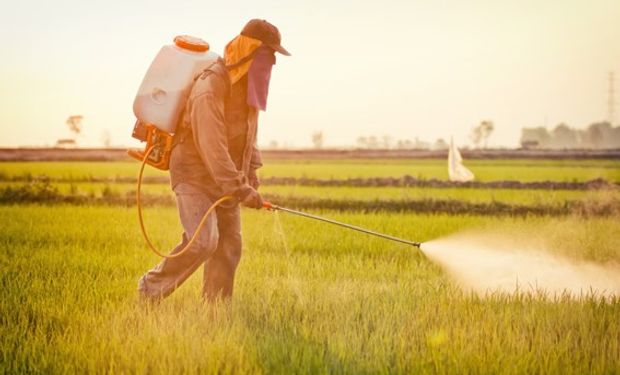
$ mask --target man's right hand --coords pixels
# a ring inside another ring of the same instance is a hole
[[[251,208],[259,209],[263,208],[263,200],[261,196],[253,187],[247,186],[243,192],[242,198],[240,198],[241,203],[245,206]]]

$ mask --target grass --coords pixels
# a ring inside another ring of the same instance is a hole
[[[260,172],[260,177],[287,177],[330,178],[341,179],[351,177],[397,177],[405,175],[426,179],[435,178],[444,180],[448,178],[446,161],[434,159],[426,160],[348,160],[267,160]],[[616,160],[470,160],[465,163],[474,173],[479,181],[514,180],[525,181],[584,181],[601,178],[614,182],[620,182],[620,161]],[[26,175],[46,175],[53,178],[80,179],[91,177],[136,177],[138,170],[138,162],[123,162],[0,162],[0,176],[7,178]],[[152,168],[147,168],[145,176],[166,176],[166,173]]]
[[[135,292],[137,278],[158,261],[146,250],[138,231],[134,208],[55,205],[0,206],[1,243],[0,262],[0,372],[85,373],[387,373],[615,373],[620,367],[620,300],[605,302],[592,297],[579,300],[497,295],[484,299],[461,292],[441,270],[413,248],[295,217],[245,210],[243,216],[245,251],[238,273],[233,309],[227,313],[225,307],[206,308],[199,300],[200,271],[158,308],[148,309],[138,303]],[[567,256],[601,262],[620,262],[619,221],[615,218],[504,218],[468,216],[386,214],[321,214],[406,238],[424,241],[469,228],[506,231],[548,242],[550,248]],[[181,234],[175,208],[149,208],[147,225],[160,247],[171,247]]]
[[[495,294],[484,299],[460,290],[447,273],[414,248],[282,213],[243,211],[244,253],[238,273],[232,310],[227,306],[204,306],[200,299],[201,271],[155,309],[140,304],[135,290],[138,277],[159,261],[146,248],[137,225],[135,207],[116,205],[0,205],[0,373],[543,373],[616,373],[620,367],[620,298],[605,301],[592,295],[579,299],[533,295]],[[516,243],[533,243],[569,258],[605,264],[620,264],[620,221],[617,216],[494,216],[314,211],[319,214],[411,240],[426,241],[468,229],[503,234]],[[618,198],[617,191],[477,189],[471,188],[324,187],[264,185],[261,192],[284,197],[366,201],[434,198],[476,203],[499,201],[519,205],[563,205],[572,201],[603,202]],[[89,163],[10,163],[0,163],[0,188],[24,186],[24,182],[10,182],[15,176],[44,175],[56,179],[49,187],[68,195],[122,196],[136,188],[134,184],[78,182],[90,178],[136,177],[137,162]],[[267,161],[262,176],[334,178],[414,175],[425,178],[446,178],[445,160],[395,160],[287,161]],[[466,162],[481,180],[584,181],[599,177],[620,183],[620,160],[474,160]],[[176,209],[163,205],[146,209],[147,228],[160,248],[169,249],[181,237]],[[172,197],[168,184],[146,184],[146,194]],[[168,176],[149,167],[147,176]]]

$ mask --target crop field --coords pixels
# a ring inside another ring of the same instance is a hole
[[[133,202],[138,164],[134,162],[12,162],[0,164],[0,373],[509,373],[608,374],[620,372],[620,297],[604,298],[594,291],[578,296],[549,294],[531,284],[517,293],[492,292],[483,296],[472,291],[419,249],[284,213],[242,209],[244,253],[239,266],[232,305],[205,305],[200,296],[202,273],[200,269],[180,289],[156,307],[140,303],[136,291],[138,277],[160,261],[147,248],[140,233]],[[516,246],[537,246],[547,253],[580,264],[593,264],[620,271],[620,160],[474,160],[468,164],[481,181],[582,182],[599,179],[605,183],[550,189],[542,187],[496,188],[485,186],[357,186],[345,182],[337,186],[315,186],[295,178],[334,179],[412,176],[421,179],[448,179],[444,160],[384,160],[303,161],[267,160],[261,178],[292,177],[294,183],[265,183],[260,190],[275,202],[399,237],[425,242],[464,232],[498,234]],[[149,181],[144,185],[146,225],[159,249],[171,248],[181,239],[181,229],[170,189],[164,174],[148,168]]]
[[[264,166],[260,171],[260,177],[299,177],[335,179],[362,177],[398,177],[406,175],[424,179],[447,179],[447,168],[445,160],[426,159],[418,160],[393,160],[357,159],[355,160],[264,160]],[[530,181],[584,181],[600,178],[613,182],[620,182],[620,161],[616,160],[524,160],[515,159],[511,160],[469,160],[467,164],[479,181],[507,180]],[[27,175],[41,175],[62,179],[81,179],[95,177],[120,178],[124,177],[135,178],[137,163],[133,161],[123,162],[16,162],[0,163],[0,178],[4,179]],[[145,172],[145,176],[166,176],[164,172],[149,167]]]

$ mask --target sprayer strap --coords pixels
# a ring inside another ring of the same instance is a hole
[[[191,134],[191,127],[179,126],[179,130],[178,131],[174,133],[171,145],[171,150],[175,148],[178,144],[184,142],[187,137],[187,133]]]
[[[194,80],[195,83],[199,78],[202,79],[206,79],[211,73],[216,74],[216,72],[212,69],[218,62],[223,61],[219,58],[213,62],[199,73],[195,75]]]

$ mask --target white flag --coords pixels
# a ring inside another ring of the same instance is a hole
[[[461,155],[454,143],[452,138],[451,141],[448,158],[448,169],[449,177],[450,181],[457,182],[466,182],[474,180],[474,174],[467,168],[463,164]]]

